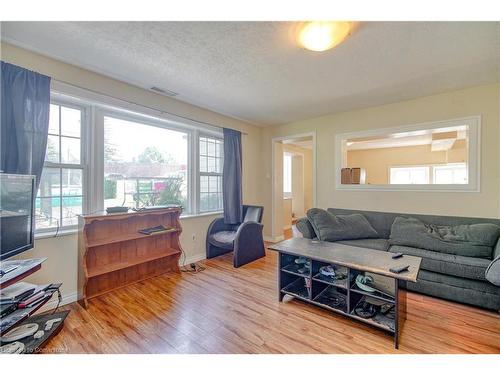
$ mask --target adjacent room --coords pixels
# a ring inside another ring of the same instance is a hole
[[[327,21],[63,21],[1,21],[1,163],[0,167],[1,295],[1,353],[137,354],[500,354],[500,22],[340,21]]]

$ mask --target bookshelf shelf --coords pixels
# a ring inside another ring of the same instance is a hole
[[[154,236],[157,236],[171,234],[179,232],[179,228],[168,228],[167,230],[150,234],[149,235],[140,233],[131,233],[119,234],[112,237],[104,238],[97,239],[92,241],[87,244],[87,247],[97,247],[111,244],[121,242],[145,238],[150,238]]]
[[[175,249],[168,249],[162,253],[156,254],[154,253],[141,256],[135,258],[130,260],[126,260],[119,262],[115,262],[110,264],[106,264],[92,268],[87,269],[89,278],[98,276],[130,267],[136,266],[136,265],[149,262],[163,258],[172,256],[180,253],[180,251]]]

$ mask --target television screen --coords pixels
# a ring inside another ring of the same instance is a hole
[[[0,260],[6,259],[29,249],[33,248],[34,234],[34,219],[35,177],[28,175],[0,174]]]

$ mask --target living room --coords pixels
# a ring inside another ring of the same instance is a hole
[[[250,16],[231,14],[199,19],[180,15],[168,20],[128,17],[111,21],[90,17],[91,22],[75,21],[62,12],[57,18],[33,15],[25,20],[12,6],[13,15],[1,20],[2,101],[1,228],[2,353],[89,354],[172,354],[161,360],[182,367],[178,354],[495,354],[479,361],[468,355],[458,365],[497,367],[500,346],[500,24],[496,10],[467,18],[467,12],[445,17],[439,7],[431,9],[437,16],[408,18],[408,14],[361,16],[348,7],[341,18],[326,5],[325,14],[283,17],[260,9]],[[221,366],[234,359],[216,357]],[[419,357],[404,359],[417,367]]]

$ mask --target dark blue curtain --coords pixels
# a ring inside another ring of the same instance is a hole
[[[7,173],[36,175],[36,182],[38,188],[43,167],[46,149],[49,119],[50,101],[50,77],[1,61],[1,126],[0,159],[0,170]]]
[[[241,223],[242,217],[242,157],[241,134],[239,131],[223,128],[224,138],[224,154],[223,177],[223,194],[224,222],[227,224],[236,224]]]

